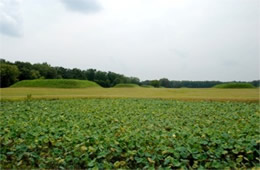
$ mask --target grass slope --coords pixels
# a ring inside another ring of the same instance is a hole
[[[141,87],[135,84],[118,84],[113,87],[118,88],[134,88]]]
[[[140,87],[147,88],[154,88],[154,86],[148,85],[143,85]]]
[[[246,83],[227,83],[225,84],[220,84],[213,87],[215,88],[255,88],[252,84]]]
[[[25,80],[18,82],[11,86],[12,87],[36,87],[53,88],[81,88],[96,87],[100,87],[99,85],[94,82],[85,80],[64,79],[63,79],[38,79],[34,80]]]

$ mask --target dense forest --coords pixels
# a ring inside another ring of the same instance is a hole
[[[167,78],[163,78],[158,80],[150,80],[140,81],[140,79],[136,77],[128,77],[121,74],[115,73],[110,71],[108,72],[98,70],[90,68],[90,69],[83,70],[76,68],[70,69],[62,67],[54,67],[45,62],[46,63],[42,63],[32,64],[28,62],[17,61],[13,63],[0,58],[0,75],[1,81],[0,83],[1,87],[8,87],[18,81],[24,80],[41,79],[71,79],[88,80],[93,81],[97,83],[103,87],[112,87],[117,84],[124,83],[128,83],[141,85],[148,85],[156,87],[175,88],[187,87],[190,88],[209,88],[214,86],[218,84],[226,83],[227,82],[215,81],[182,81],[168,80]],[[249,83],[259,88],[260,80],[255,80],[250,82]]]

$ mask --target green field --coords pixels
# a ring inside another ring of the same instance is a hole
[[[180,168],[241,168],[258,167],[259,159],[259,132],[258,128],[259,122],[259,105],[255,103],[229,102],[195,102],[153,99],[69,99],[65,100],[33,100],[5,102],[1,103],[0,117],[1,168],[9,168],[28,169],[37,168],[60,169],[64,168],[69,169],[96,168],[107,169],[124,168],[122,169],[165,168],[175,169]]]
[[[99,88],[15,88],[2,88],[0,92],[1,97],[0,120],[0,143],[1,147],[0,154],[1,169],[32,169],[36,168],[51,169],[83,169],[88,168],[111,169],[126,169],[167,168],[171,169],[184,168],[193,169],[201,168],[212,169],[235,168],[246,168],[259,167],[259,161],[260,133],[258,128],[260,119],[259,104],[259,89],[223,89],[219,88],[197,89],[182,88],[178,89],[156,88],[124,88]]]
[[[251,89],[219,89],[215,88],[203,89],[198,89],[182,88],[178,89],[156,88],[81,88],[74,89],[54,88],[2,88],[0,91],[0,95],[2,99],[9,99],[13,100],[18,99],[25,99],[28,95],[32,95],[32,98],[108,98],[106,97],[113,98],[161,98],[166,99],[189,100],[202,100],[225,101],[240,101],[259,102],[259,88]]]

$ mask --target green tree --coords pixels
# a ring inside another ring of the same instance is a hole
[[[108,72],[107,76],[109,81],[110,82],[109,87],[113,87],[116,83],[116,80],[118,76],[119,75],[113,72]]]
[[[1,87],[7,87],[18,81],[18,77],[20,73],[18,67],[14,65],[3,63],[1,63],[0,68],[0,73],[1,81],[0,83]]]
[[[159,80],[160,87],[161,86],[168,88],[170,87],[170,82],[167,78],[163,78]]]
[[[57,77],[57,73],[56,69],[52,67],[48,64],[47,63],[43,63],[41,64],[34,64],[33,67],[35,70],[39,71],[40,75],[45,78],[48,79],[53,79]]]
[[[85,74],[86,74],[87,79],[91,81],[94,81],[95,77],[96,69],[88,69]]]
[[[107,75],[107,73],[102,71],[97,71],[95,75],[95,80],[94,81],[103,87],[109,87],[109,81]]]
[[[73,79],[78,79],[82,80],[86,79],[85,75],[83,71],[77,68],[73,68],[71,71],[73,76],[72,75]]]
[[[260,87],[260,80],[255,80],[250,83],[256,87]]]
[[[37,79],[41,77],[40,73],[39,72],[39,71],[32,69],[34,70],[30,70],[30,79]]]
[[[129,77],[128,79],[129,83],[135,84],[139,85],[140,83],[140,79],[136,77]]]
[[[20,71],[19,80],[25,80],[38,78],[41,76],[37,76],[39,75],[35,72],[37,70],[33,70],[33,67],[31,63],[27,62],[16,61],[14,64],[18,67],[19,71]]]
[[[157,80],[152,80],[150,81],[150,85],[151,85],[155,87],[159,87],[160,86],[160,82]]]

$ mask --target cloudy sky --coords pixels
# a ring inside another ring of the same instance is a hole
[[[0,58],[12,61],[28,61],[33,63],[46,62],[54,66],[61,66],[69,68],[78,68],[83,69],[94,68],[104,71],[111,71],[131,76],[136,76],[142,80],[149,79],[157,79],[165,77],[171,80],[219,80],[223,81],[242,80],[249,81],[259,79],[260,33],[260,0],[255,0],[0,0]]]

